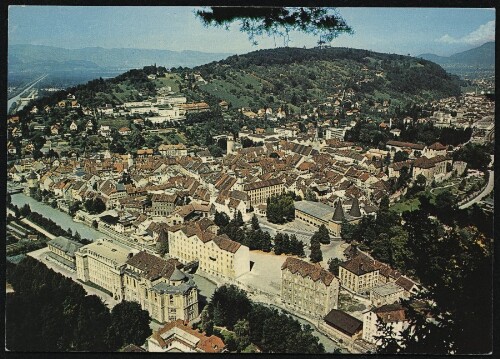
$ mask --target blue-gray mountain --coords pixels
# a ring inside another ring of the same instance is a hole
[[[495,42],[487,42],[481,46],[446,57],[433,54],[422,54],[416,57],[422,58],[437,63],[449,72],[461,75],[469,74],[475,71],[494,71],[495,65]]]
[[[17,72],[45,72],[67,70],[78,70],[115,69],[126,70],[156,63],[156,64],[167,67],[192,67],[223,59],[231,55],[230,53],[207,53],[195,51],[178,51],[147,49],[121,48],[108,49],[99,47],[93,47],[77,49],[68,49],[49,46],[35,45],[9,45],[8,50],[8,68],[10,73]]]

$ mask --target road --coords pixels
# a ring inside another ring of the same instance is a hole
[[[45,235],[47,238],[52,239],[56,238],[56,236],[48,232],[44,229],[25,218],[24,217],[21,221],[34,229],[39,232]],[[14,213],[9,209],[7,209],[7,214],[10,214],[14,216]]]
[[[29,90],[46,77],[49,75],[47,74],[41,76],[37,79],[30,85],[24,89],[16,96],[11,99],[8,100],[7,105],[7,111],[9,111],[11,107],[14,102],[18,102],[22,94]],[[19,110],[23,107],[16,109]]]
[[[459,207],[460,209],[464,209],[469,207],[475,203],[477,203],[483,198],[490,194],[494,187],[494,171],[490,170],[489,171],[489,178],[488,183],[483,191],[477,196]]]

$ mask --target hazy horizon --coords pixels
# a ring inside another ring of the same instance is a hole
[[[51,46],[67,49],[76,49],[98,47],[107,49],[128,48],[138,49],[242,54],[257,50],[284,46],[280,38],[257,37],[258,45],[253,46],[245,33],[240,33],[238,25],[231,25],[229,32],[222,28],[204,27],[194,13],[197,7],[100,6],[23,6],[9,6],[8,40],[10,46],[23,44]],[[354,30],[354,35],[342,34],[329,45],[336,47],[346,47],[416,56],[420,54],[429,53],[446,56],[473,48],[495,39],[495,9],[425,8],[336,8],[341,15]],[[292,32],[289,47],[315,47],[318,39],[311,35]]]

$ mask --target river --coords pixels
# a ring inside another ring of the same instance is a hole
[[[7,105],[7,111],[9,111],[13,103],[18,101],[20,99],[21,95],[28,91],[36,85],[36,84],[47,76],[49,75],[43,75],[33,82],[31,85],[24,89],[16,96],[11,99],[8,100]],[[22,107],[18,107],[16,111],[18,111],[22,109]]]
[[[20,208],[25,204],[29,204],[32,211],[37,212],[53,221],[65,230],[71,229],[74,235],[77,230],[82,238],[86,238],[92,240],[105,237],[105,235],[82,223],[74,222],[71,216],[61,211],[43,203],[39,202],[23,193],[19,193],[11,195],[11,203]]]

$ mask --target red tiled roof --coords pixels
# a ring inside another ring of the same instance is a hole
[[[201,351],[207,353],[219,353],[224,349],[225,345],[221,338],[214,335],[208,336],[204,333],[201,333],[187,325],[180,319],[168,323],[157,331],[153,332],[152,338],[153,338],[159,343],[162,348],[166,347],[166,341],[160,336],[165,333],[166,333],[174,328],[177,328],[200,339],[196,345],[196,347]],[[174,340],[178,340],[177,338]]]

